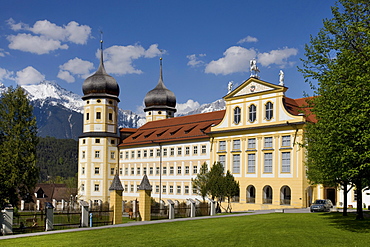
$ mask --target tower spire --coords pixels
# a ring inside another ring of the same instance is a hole
[[[162,64],[162,57],[160,57],[160,70],[159,81],[163,83],[163,79]]]
[[[104,32],[100,31],[100,38],[101,36],[100,43],[100,66],[98,66],[103,68],[101,69],[104,69],[103,58],[103,33]]]

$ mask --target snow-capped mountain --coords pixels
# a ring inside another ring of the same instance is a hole
[[[83,103],[82,96],[67,90],[59,86],[56,82],[45,81],[38,84],[22,86],[27,92],[30,100],[34,108],[34,113],[36,117],[40,136],[44,137],[49,136],[61,139],[71,138],[72,139],[77,139],[82,134],[83,110]],[[145,116],[137,114],[128,110],[119,109],[119,114],[118,119],[119,127],[130,128],[138,128],[145,124]],[[223,99],[221,99],[209,104],[203,104],[198,109],[185,113],[180,114],[182,115],[189,115],[220,110],[225,109],[225,103]],[[4,92],[7,88],[0,82],[0,93]]]

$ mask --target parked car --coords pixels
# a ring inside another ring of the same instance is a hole
[[[326,199],[317,199],[310,207],[310,211],[313,212],[317,211],[318,212],[329,212],[332,207],[333,209],[333,205],[331,201],[332,200]]]

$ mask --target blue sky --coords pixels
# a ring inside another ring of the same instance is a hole
[[[7,86],[19,84],[35,84],[43,80],[54,81],[66,89],[82,95],[82,84],[85,78],[90,75],[97,69],[99,62],[97,54],[100,44],[100,29],[103,33],[105,64],[107,72],[115,78],[120,86],[120,107],[140,113],[146,93],[156,86],[159,74],[159,59],[162,51],[164,84],[174,92],[180,107],[195,107],[199,104],[209,103],[221,98],[227,93],[227,83],[232,80],[235,87],[250,77],[249,60],[255,57],[260,71],[260,78],[265,81],[278,84],[280,68],[284,71],[288,97],[301,98],[304,92],[310,92],[309,86],[296,68],[301,64],[300,58],[304,58],[304,45],[309,42],[310,35],[316,35],[321,27],[323,18],[331,18],[330,6],[334,6],[335,0],[283,0],[279,1],[263,0],[195,1],[191,0],[147,1],[138,0],[104,1],[86,0],[70,1],[52,1],[48,0],[28,1],[2,1],[0,12],[0,82]]]

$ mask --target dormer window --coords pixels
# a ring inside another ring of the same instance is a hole
[[[254,122],[256,119],[256,106],[253,104],[249,106],[249,120],[250,122]]]
[[[239,124],[241,119],[241,109],[238,107],[237,106],[234,110],[234,122],[235,124]]]
[[[273,117],[273,104],[270,102],[268,102],[265,106],[266,110],[265,108],[266,111],[265,112],[266,116],[266,120],[271,120]]]

